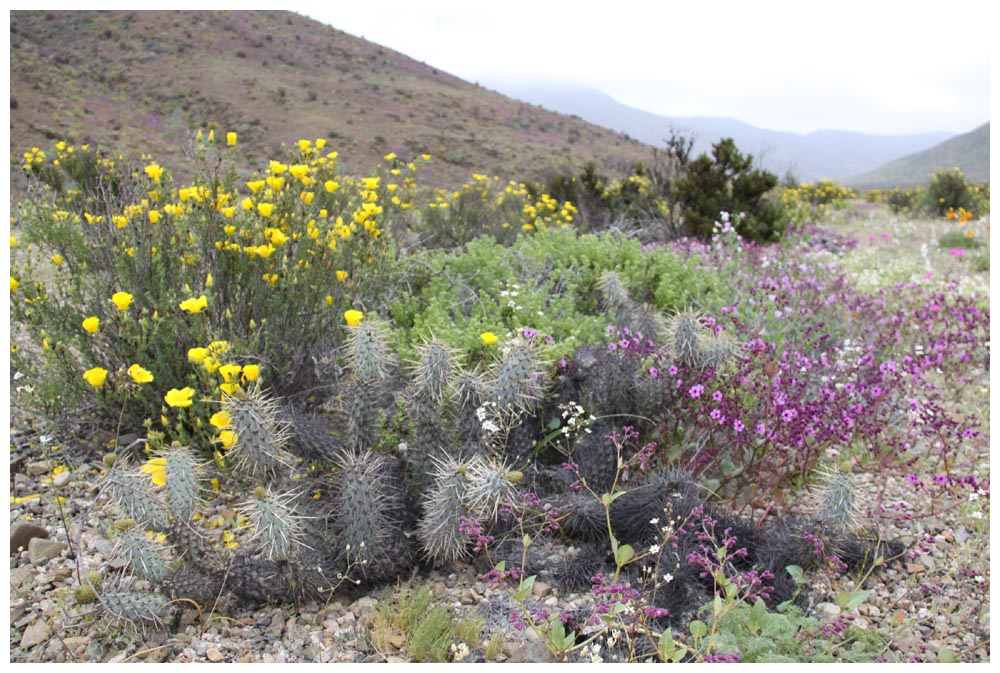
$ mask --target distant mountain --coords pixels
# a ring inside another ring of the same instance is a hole
[[[896,158],[933,146],[955,135],[942,132],[894,136],[885,136],[846,131],[818,131],[806,135],[763,129],[732,118],[718,117],[671,117],[654,114],[624,105],[602,92],[592,88],[543,85],[504,84],[497,87],[501,93],[560,112],[576,115],[585,120],[624,133],[645,143],[661,147],[672,127],[695,136],[694,155],[710,151],[712,144],[724,137],[732,137],[742,152],[752,154],[761,165],[782,178],[789,172],[803,182],[826,177],[838,180],[870,170]]]
[[[907,155],[886,164],[875,170],[845,180],[844,183],[857,189],[890,188],[895,187],[908,188],[926,184],[930,176],[938,169],[949,169],[957,166],[969,181],[979,183],[990,182],[990,124],[988,123],[968,133],[957,136],[923,151]]]
[[[551,171],[577,171],[590,160],[612,171],[651,158],[652,148],[600,126],[511,99],[375,44],[295,13],[276,11],[11,11],[10,16],[10,151],[13,166],[33,145],[45,150],[61,139],[77,145],[86,143],[137,157],[146,153],[186,181],[195,173],[190,149],[196,129],[237,131],[239,166],[267,167],[267,160],[279,158],[300,139],[326,138],[328,150],[337,150],[343,170],[357,174],[375,169],[391,151],[405,162],[428,152],[434,159],[421,167],[421,183],[456,187],[478,173],[518,180],[541,180]],[[23,188],[14,169],[11,190]]]

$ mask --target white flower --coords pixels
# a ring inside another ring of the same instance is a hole
[[[656,544],[649,546],[649,552],[654,555],[660,552],[660,546]]]
[[[674,578],[672,574],[668,573],[667,573],[663,575],[664,582],[669,584],[673,579]]]
[[[649,523],[655,526],[659,523],[659,518],[653,517],[655,518],[651,519]]]

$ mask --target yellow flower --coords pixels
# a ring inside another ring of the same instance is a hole
[[[159,222],[160,218],[160,213],[156,210],[150,210],[148,213],[148,218],[151,224],[155,224]]]
[[[179,308],[190,313],[195,314],[200,312],[207,307],[207,299],[205,295],[201,295],[199,298],[190,298],[180,303]]]
[[[188,359],[193,362],[200,364],[209,356],[209,349],[201,347],[195,347],[188,350]]]
[[[241,372],[242,368],[240,365],[234,364],[227,364],[221,366],[218,371],[226,383],[231,382]]]
[[[97,317],[92,316],[85,319],[82,323],[83,329],[89,333],[97,333],[99,329],[100,321]]]
[[[219,385],[220,390],[228,396],[232,396],[236,391],[240,389],[240,384],[232,382],[227,382]]]
[[[163,171],[162,167],[157,164],[153,163],[145,167],[145,173],[155,182],[159,184]]]
[[[209,421],[211,425],[220,429],[224,429],[230,426],[231,419],[229,413],[223,410],[212,415]]]
[[[13,277],[11,275],[10,280],[10,292],[13,292],[12,293],[17,291],[20,285],[18,281]]]
[[[317,139],[315,142],[315,147],[320,150],[324,148],[326,144],[326,140],[321,138],[322,139]]]
[[[231,147],[236,145],[237,141],[237,132],[228,132],[226,137],[227,145]]]
[[[378,188],[380,181],[380,177],[365,177],[364,180],[364,188],[367,190],[374,190]]]
[[[195,393],[194,389],[188,387],[181,389],[170,389],[164,397],[166,403],[172,407],[188,407],[192,405],[192,399]]]
[[[53,254],[50,259],[56,266],[61,266],[64,262],[64,258],[58,254]]]
[[[257,205],[258,212],[264,217],[269,217],[273,211],[274,205],[269,203],[261,203]]]
[[[490,332],[485,332],[479,335],[485,345],[490,346],[496,342],[498,338],[494,333]]]
[[[344,312],[344,317],[348,325],[353,327],[359,324],[365,315],[360,311],[352,309]]]
[[[336,191],[339,187],[339,183],[332,180],[328,180],[324,182],[324,186],[325,190],[329,193]]]
[[[347,271],[343,270],[336,270],[336,277],[339,282],[343,282],[346,281],[349,275]]]
[[[133,364],[128,368],[127,372],[134,381],[139,384],[148,383],[153,381],[154,377],[152,373],[137,364]]]
[[[210,271],[206,276],[205,287],[207,288],[211,288],[214,284],[214,280],[212,275]]]
[[[107,370],[99,367],[95,367],[84,372],[83,377],[92,387],[100,387],[105,381],[108,374]]]
[[[300,198],[304,204],[309,205],[311,204],[315,196],[313,192],[308,191],[300,193]]]
[[[251,364],[243,367],[242,375],[244,380],[249,381],[254,381],[259,377],[260,369],[260,365]]]
[[[166,472],[167,463],[166,458],[158,457],[149,460],[140,467],[140,471],[150,475],[151,483],[155,486],[162,486],[166,484],[167,477]]]
[[[10,238],[10,247],[12,248],[16,246],[17,244],[17,240],[15,236],[11,235]]]
[[[112,221],[117,229],[122,229],[127,226],[128,222],[127,218],[121,215],[117,215],[112,217]]]
[[[394,153],[390,153],[384,156],[385,160],[390,162],[396,159],[397,155]]]
[[[112,301],[120,311],[126,311],[129,307],[134,296],[126,292],[121,291],[114,294],[111,299]]]
[[[328,306],[332,306],[333,302],[333,296],[329,294],[325,296],[325,301]]]

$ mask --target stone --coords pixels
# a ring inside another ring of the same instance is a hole
[[[21,649],[28,649],[38,645],[47,641],[51,633],[51,629],[48,623],[44,620],[38,620],[25,628],[20,643]]]
[[[540,598],[547,596],[553,591],[550,585],[544,582],[536,580],[532,587],[532,592],[535,597]]]
[[[47,530],[37,525],[25,522],[16,522],[11,528],[10,536],[11,550],[11,556],[17,555],[20,551],[28,549],[29,544],[32,539],[49,539],[49,534]]]
[[[402,650],[407,644],[407,640],[405,636],[401,634],[394,634],[389,637],[388,642],[394,649],[398,650]]]
[[[40,564],[50,559],[58,557],[69,546],[65,543],[60,541],[37,538],[33,538],[29,543],[28,549],[29,555],[29,560],[34,564]]]
[[[26,467],[27,474],[30,476],[40,476],[49,472],[49,464],[45,461],[36,461],[38,462],[28,463]]]
[[[824,602],[825,603],[820,603],[815,606],[815,611],[822,620],[826,621],[834,619],[840,615],[841,611],[840,607],[834,603]]]
[[[68,470],[59,473],[53,477],[53,482],[52,482],[55,487],[60,487],[64,486],[69,483],[72,473]]]
[[[355,601],[350,605],[349,610],[359,617],[374,611],[378,602],[369,596],[365,596]]]
[[[210,662],[219,662],[223,661],[224,657],[220,650],[214,647],[207,649],[206,656]]]

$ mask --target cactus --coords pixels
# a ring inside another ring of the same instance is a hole
[[[690,367],[699,367],[704,349],[705,329],[701,323],[699,314],[692,312],[680,312],[670,318],[664,331],[664,335],[668,351],[677,363]]]
[[[808,492],[805,501],[805,509],[815,519],[836,530],[855,532],[859,530],[865,507],[863,499],[859,493],[850,474],[835,470],[820,472],[820,483]]]
[[[148,533],[136,526],[133,520],[119,520],[116,525],[120,532],[115,548],[116,554],[123,558],[128,566],[132,568],[140,576],[154,584],[159,584],[170,572],[167,556],[168,551],[162,537],[152,533]]]
[[[535,345],[530,341],[518,339],[511,343],[501,359],[491,367],[488,373],[485,400],[493,404],[505,421],[515,419],[525,412],[530,410],[542,397],[544,385],[544,375]]]
[[[448,389],[452,374],[456,366],[455,352],[440,342],[432,341],[417,348],[419,360],[412,372],[412,379],[411,396],[418,396],[426,399],[435,404],[440,404],[444,399]]]
[[[388,344],[387,328],[377,321],[366,320],[351,328],[348,343],[348,358],[349,366],[355,378],[368,383],[380,382],[387,378],[389,369],[393,363],[394,359]]]
[[[234,469],[240,473],[270,479],[282,466],[287,467],[293,463],[293,457],[285,448],[292,436],[288,422],[282,419],[281,408],[278,401],[265,395],[258,386],[244,392],[240,391],[224,398],[224,407],[229,416],[229,427],[235,434],[235,442],[227,454],[232,461]]]
[[[347,387],[343,401],[345,415],[344,444],[347,449],[360,451],[369,448],[378,426],[379,396],[379,391],[374,383],[360,381]]]
[[[435,461],[432,486],[424,495],[422,506],[422,516],[418,526],[418,536],[428,559],[438,562],[447,562],[468,557],[469,536],[461,530],[461,518],[473,518],[486,525],[494,518],[499,505],[513,495],[512,482],[520,479],[519,473],[510,473],[502,463],[476,455],[464,462],[449,458]]]
[[[275,494],[271,490],[258,486],[253,493],[254,497],[240,506],[245,511],[252,526],[251,540],[269,561],[285,561],[292,557],[303,544],[303,536],[301,516],[296,513],[292,503],[298,495],[293,493]]]
[[[601,273],[598,286],[603,298],[604,309],[616,316],[621,316],[627,312],[631,306],[632,302],[627,288],[617,272],[608,270]]]
[[[307,415],[286,404],[283,410],[282,417],[289,427],[291,438],[288,448],[299,456],[308,460],[317,460],[333,463],[340,448],[340,439],[333,433],[332,428],[320,414]]]
[[[194,512],[199,499],[199,493],[201,489],[198,483],[198,476],[201,466],[196,460],[191,450],[175,442],[171,447],[165,450],[160,455],[166,460],[165,473],[166,481],[164,491],[164,501],[174,517],[185,521],[189,519]]]
[[[168,524],[169,512],[163,500],[149,489],[149,480],[145,475],[128,469],[121,460],[115,460],[112,464],[104,481],[103,491],[107,493],[126,517],[135,521],[142,526],[155,529],[159,529]]]
[[[406,540],[403,534],[403,522],[406,515],[406,505],[401,489],[397,471],[386,456],[369,451],[361,453],[343,452],[338,460],[339,470],[335,478],[335,494],[333,506],[334,521],[338,529],[337,548],[352,552],[344,555],[358,565],[357,575],[363,579],[384,577],[404,563],[408,557]]]
[[[170,610],[168,598],[162,594],[147,592],[133,592],[123,591],[99,594],[98,599],[105,611],[116,619],[143,626],[149,624],[161,629]]]

